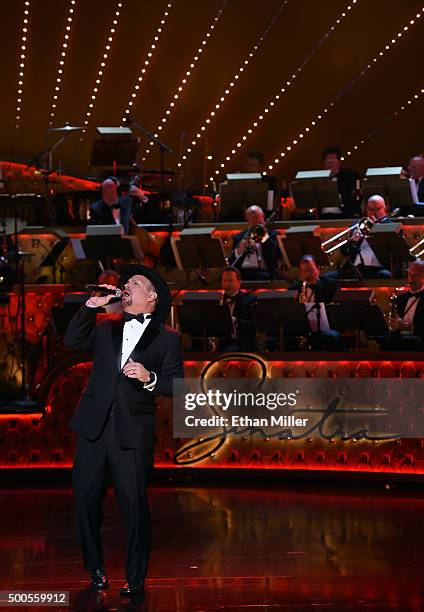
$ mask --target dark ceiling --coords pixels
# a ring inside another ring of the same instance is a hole
[[[96,126],[119,126],[132,98],[131,114],[138,122],[155,132],[159,123],[165,127],[157,134],[177,152],[166,159],[166,167],[177,169],[178,161],[184,164],[184,186],[197,188],[225,162],[225,169],[240,169],[243,155],[250,148],[262,151],[278,177],[291,179],[297,169],[320,168],[322,147],[335,144],[354,152],[346,163],[361,170],[370,166],[404,164],[410,155],[423,150],[423,92],[424,22],[423,1],[413,0],[264,0],[260,2],[249,0],[121,0],[112,41],[108,41],[118,2],[106,0],[35,0],[1,1],[0,41],[1,87],[0,159],[29,160],[53,143],[55,136],[47,131],[56,86],[60,85],[53,120],[55,127],[67,121],[80,126],[89,121],[82,143],[74,133],[54,154],[54,167],[60,162],[65,171],[93,175],[88,163]],[[24,9],[29,11],[23,62],[22,95],[17,94]],[[146,167],[158,167],[158,154],[155,149],[143,162]],[[101,78],[97,76],[104,53],[107,57]],[[328,111],[314,127],[311,123],[327,107]],[[62,52],[66,52],[61,75],[58,70]],[[143,138],[139,157],[150,144]],[[187,148],[192,148],[185,161],[180,158]],[[16,113],[17,97],[21,97],[20,112]],[[69,39],[65,41],[66,25],[70,26]],[[393,116],[405,103],[407,109]],[[204,164],[205,153],[213,157]],[[284,86],[287,91],[275,97]],[[352,147],[365,140],[355,151]]]

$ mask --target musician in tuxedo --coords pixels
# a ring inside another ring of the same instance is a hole
[[[126,582],[120,593],[126,597],[144,597],[144,582],[148,567],[151,537],[148,500],[146,490],[148,478],[152,468],[155,420],[155,397],[172,395],[172,379],[183,376],[183,365],[178,334],[163,323],[170,309],[170,293],[165,281],[152,269],[135,264],[125,267],[126,281],[121,299],[123,316],[117,319],[107,319],[96,325],[96,312],[111,301],[112,295],[91,297],[72,319],[65,335],[65,344],[74,350],[93,353],[93,366],[89,380],[70,423],[70,428],[78,434],[72,477],[75,496],[78,534],[82,549],[85,569],[91,573],[92,587],[100,591],[108,586],[100,537],[102,522],[102,501],[106,493],[108,476],[111,476],[118,502],[124,515],[127,532]]]
[[[398,295],[395,301],[396,312],[399,319],[410,327],[410,333],[401,333],[398,330],[390,334],[390,337],[383,342],[382,348],[386,350],[424,350],[424,260],[417,260],[409,264],[408,271],[408,282],[409,290],[405,291]]]
[[[260,173],[262,177],[262,181],[268,184],[268,190],[275,192],[274,193],[274,199],[277,195],[278,191],[278,181],[277,177],[264,173],[264,158],[261,152],[255,151],[249,151],[246,156],[244,162],[244,166],[243,170],[247,173]]]
[[[119,224],[123,225],[124,232],[127,236],[130,232],[130,226],[132,218],[136,223],[141,216],[142,204],[148,203],[148,197],[142,189],[138,188],[134,185],[131,185],[129,194],[126,198],[119,195],[119,182],[115,177],[111,176],[104,180],[101,185],[101,189],[102,197],[91,205],[89,209],[90,219],[89,224],[94,225],[108,225]]]
[[[354,267],[362,278],[392,278],[392,274],[390,270],[390,261],[380,261],[372,249],[364,233],[359,229],[355,229],[345,244],[341,246],[341,253],[347,257],[350,263],[350,267]],[[391,223],[395,221],[388,215],[387,208],[384,198],[379,195],[373,195],[368,199],[366,207],[366,216],[370,218],[374,223]]]
[[[288,288],[292,290],[297,290],[296,300],[305,304],[310,329],[309,340],[312,350],[343,350],[340,333],[332,329],[326,313],[325,304],[332,301],[338,288],[338,283],[334,279],[320,276],[320,268],[314,255],[313,254],[303,255],[299,263],[299,278]]]
[[[410,176],[411,183],[411,187],[414,191],[414,199],[416,202],[424,204],[424,155],[418,155],[411,158],[408,165],[408,172]]]
[[[239,269],[243,280],[269,280],[278,276],[278,261],[281,256],[277,240],[277,231],[266,229],[264,212],[260,206],[252,205],[245,210],[245,218],[247,222],[247,229],[236,234],[233,239],[233,250],[228,260],[229,265]],[[254,226],[262,226],[264,233],[264,238],[258,243],[253,240],[250,236],[251,231]]]
[[[327,147],[322,154],[324,168],[331,171],[330,180],[336,181],[341,201],[341,210],[335,210],[323,208],[321,212],[321,218],[334,218],[341,217],[352,218],[360,215],[360,206],[361,200],[358,195],[360,178],[357,171],[347,168],[342,165],[342,152],[340,148],[336,147]]]
[[[229,308],[231,314],[233,326],[233,332],[230,337],[221,337],[218,341],[218,351],[254,351],[258,349],[256,334],[256,328],[251,310],[251,306],[256,300],[255,296],[248,294],[241,289],[241,275],[239,269],[230,266],[222,270],[221,277],[221,285],[223,292],[221,303],[223,307]]]

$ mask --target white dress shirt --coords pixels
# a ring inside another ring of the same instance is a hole
[[[419,297],[414,295],[412,295],[408,300],[408,301],[405,307],[404,316],[401,318],[406,322],[412,326],[417,306],[419,301]]]
[[[124,322],[122,342],[121,363],[121,370],[127,362],[132,352],[148,326],[151,320],[150,318],[146,318],[142,324],[136,319]],[[152,391],[156,385],[157,379],[156,373],[152,372],[154,378],[152,382],[147,382],[143,385],[145,389]],[[95,306],[86,303],[86,306],[94,308]]]
[[[364,238],[360,246],[360,251],[354,261],[354,266],[359,265],[362,263],[367,266],[382,267],[383,266],[376,256],[374,252],[370,246],[368,240]]]
[[[329,331],[330,327],[324,303],[323,302],[317,303],[314,300],[315,296],[315,292],[313,288],[307,285],[305,293],[306,301],[304,305],[306,310],[311,332],[324,331]],[[319,316],[319,322],[317,321]]]

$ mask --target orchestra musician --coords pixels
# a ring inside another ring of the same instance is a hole
[[[408,165],[408,172],[410,180],[412,193],[414,202],[419,203],[424,203],[424,155],[418,155],[411,158]]]
[[[338,218],[341,216],[347,218],[352,218],[360,215],[360,210],[361,198],[359,194],[360,188],[360,177],[357,171],[347,168],[342,165],[342,152],[340,148],[336,147],[327,147],[322,154],[323,162],[325,169],[330,170],[330,180],[336,181],[341,201],[341,210],[334,210],[330,207],[321,209],[321,218]]]
[[[381,262],[377,257],[371,247],[367,239],[365,232],[359,228],[355,228],[352,233],[347,242],[341,246],[341,253],[346,256],[359,273],[361,277],[368,279],[373,278],[391,278],[392,274],[390,270],[390,262],[386,261]],[[368,199],[366,209],[366,217],[370,219],[372,223],[390,223],[394,222],[393,218],[388,215],[386,204],[384,198],[379,195],[373,195]]]
[[[89,224],[94,225],[111,225],[115,224],[122,225],[127,236],[130,232],[131,219],[137,220],[141,213],[141,206],[148,202],[148,197],[141,188],[134,185],[130,186],[130,194],[126,197],[119,196],[119,181],[114,176],[110,176],[101,183],[101,191],[102,197],[91,205],[89,210],[90,216]]]
[[[408,290],[394,296],[393,304],[395,309],[390,318],[390,322],[391,332],[389,337],[382,342],[381,347],[384,350],[424,350],[424,260],[417,260],[409,264],[408,271]]]
[[[289,287],[297,291],[296,301],[305,304],[310,328],[309,343],[312,350],[341,350],[343,348],[339,332],[333,330],[327,316],[325,304],[331,302],[338,288],[338,283],[334,279],[325,277],[320,275],[320,268],[314,255],[313,254],[303,255],[299,263],[299,279]]]
[[[245,211],[245,217],[249,228],[235,235],[233,239],[233,250],[228,260],[229,265],[233,266],[240,270],[242,280],[269,280],[277,276],[278,260],[281,256],[276,237],[278,233],[274,230],[267,230],[265,222],[265,216],[261,207],[255,205],[248,207]]]
[[[249,151],[246,156],[244,163],[244,172],[249,173],[260,173],[262,177],[262,181],[267,183],[269,190],[274,192],[274,198],[276,197],[278,189],[278,181],[277,177],[270,175],[264,173],[264,159],[263,155],[259,152],[255,151]]]
[[[239,269],[229,266],[224,268],[221,274],[221,285],[223,292],[221,304],[230,309],[233,325],[233,332],[230,337],[222,337],[218,339],[218,351],[254,351],[258,349],[256,334],[256,329],[251,310],[251,305],[257,299],[253,295],[241,290],[241,285],[242,281]]]

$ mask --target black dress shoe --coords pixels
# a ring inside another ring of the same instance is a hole
[[[98,590],[103,590],[109,587],[109,581],[107,576],[103,568],[98,568],[100,569],[90,570],[92,582],[91,583],[93,589]]]
[[[130,597],[143,598],[145,594],[144,587],[144,582],[142,581],[137,585],[133,585],[127,582],[124,585],[120,590],[120,595],[126,597]]]

